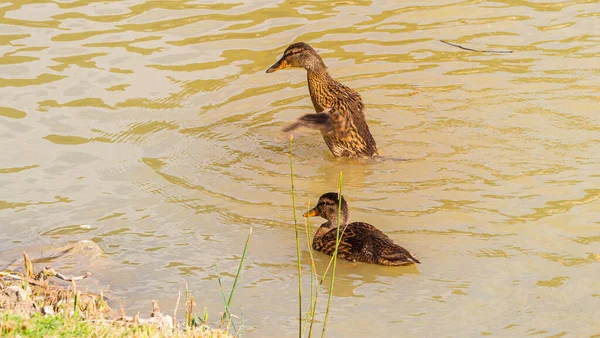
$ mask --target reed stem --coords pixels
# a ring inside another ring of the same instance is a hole
[[[233,297],[241,272],[245,258],[246,258],[247,250],[252,232],[252,228],[250,228],[245,244],[241,259],[238,268],[232,287],[228,300],[225,299],[224,289],[223,289],[220,272],[217,265],[215,261],[215,266],[217,273],[218,282],[220,287],[224,303],[225,309],[219,327],[221,328],[224,323],[227,322],[227,329],[230,323],[237,332],[237,329],[231,319],[230,307]]]
[[[252,228],[250,228],[246,242],[244,248],[238,269],[233,284],[232,289],[230,293],[229,298],[227,302],[227,307],[229,310],[233,297],[241,272],[245,258],[246,258],[247,250],[249,242],[252,232]]]
[[[293,137],[294,136],[290,135],[290,146],[289,150],[290,166],[291,188],[293,215],[294,224],[296,241],[297,255],[298,282],[299,304],[299,338],[302,338],[303,334],[302,325],[302,285],[301,262],[301,256],[299,236],[299,232],[297,223],[296,208],[295,195],[294,184],[293,161],[293,154],[292,150],[293,146]]]
[[[332,257],[333,263],[332,271],[331,276],[331,280],[329,294],[327,303],[325,316],[321,338],[325,336],[327,322],[329,317],[331,301],[334,287],[335,275],[336,266],[338,250],[340,241],[340,224],[341,220],[342,190],[342,172],[340,172],[339,181],[339,190],[338,197],[339,201],[338,210],[338,223],[336,233],[336,244],[334,252]]]
[[[318,277],[312,249],[312,242],[310,238],[310,216],[307,216],[305,224],[306,236],[308,247],[311,264],[311,305],[309,310],[307,313],[307,321],[310,314],[310,323],[308,337],[312,337],[312,333],[315,315],[316,313],[316,306],[318,298],[318,289],[319,285],[318,281]],[[307,207],[307,215],[310,208],[310,204]]]

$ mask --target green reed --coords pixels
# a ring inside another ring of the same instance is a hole
[[[310,322],[308,333],[308,338],[312,337],[314,320],[315,320],[319,286],[322,284],[327,273],[332,265],[331,281],[326,310],[321,337],[325,336],[327,321],[329,316],[333,291],[333,287],[335,280],[336,261],[339,246],[343,230],[340,234],[342,186],[342,174],[340,171],[339,186],[339,195],[340,199],[338,209],[338,225],[336,235],[336,246],[327,268],[320,281],[317,272],[313,253],[312,242],[310,236],[310,217],[308,216],[305,221],[305,231],[311,265],[311,275],[310,306],[305,316],[303,325],[302,300],[302,285],[301,262],[301,255],[299,235],[299,231],[297,223],[294,179],[293,166],[293,137],[290,135],[290,145],[289,149],[290,167],[292,203],[294,224],[296,239],[297,256],[298,278],[299,312],[299,338],[303,337],[306,329],[306,325]],[[310,203],[307,210],[310,210]]]
[[[325,316],[322,333],[322,337],[324,337],[327,323],[330,311],[330,306],[334,287],[335,275],[337,259],[338,250],[341,239],[340,232],[341,219],[342,199],[342,172],[340,172],[338,187],[338,197],[339,201],[338,210],[338,222],[336,232],[336,245],[332,257],[333,265],[331,275],[331,280],[330,287]]]
[[[232,322],[232,317],[230,312],[230,308],[236,288],[238,281],[240,277],[243,266],[244,261],[246,257],[250,238],[252,233],[252,228],[250,228],[245,244],[236,275],[228,299],[226,300],[220,274],[218,268],[215,262],[215,266],[217,271],[219,286],[220,286],[225,308],[221,321],[220,328],[227,321],[227,331],[229,328],[229,324],[233,325],[234,330],[237,330]]]
[[[241,259],[238,268],[229,297],[227,304],[227,307],[230,308],[230,307],[236,287],[240,276],[244,261],[246,257],[249,242],[252,232],[252,228],[250,228],[245,244]]]
[[[312,242],[310,238],[310,216],[307,216],[305,223],[305,230],[311,264],[311,304],[305,320],[305,326],[308,321],[308,317],[310,316],[310,323],[308,337],[312,337],[312,331],[314,322],[314,318],[316,313],[316,306],[318,298],[318,289],[319,285],[318,281],[318,277],[314,260],[312,245]],[[307,204],[307,215],[310,208],[310,204]]]
[[[294,136],[290,135],[290,170],[291,184],[292,206],[294,211],[293,216],[295,231],[297,254],[298,283],[299,303],[299,338],[302,338],[303,334],[302,325],[302,285],[301,262],[301,256],[299,236],[299,232],[297,222],[296,210],[295,195],[294,185],[293,162],[292,148],[293,144],[293,137]]]

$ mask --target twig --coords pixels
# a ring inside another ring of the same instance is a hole
[[[20,276],[8,273],[4,272],[0,272],[0,276],[2,276],[18,280],[23,280],[26,279]],[[29,284],[32,284],[38,286],[45,286],[45,283],[31,279],[28,279]]]
[[[87,319],[88,321],[96,323],[101,323],[114,324],[118,319],[116,320],[108,319]]]
[[[90,272],[86,272],[86,274],[82,276],[72,276],[68,277],[63,275],[60,273],[56,273],[56,277],[62,280],[67,281],[77,281],[85,279],[91,276],[93,274]]]
[[[176,327],[177,322],[176,321],[176,316],[180,300],[181,294],[181,288],[178,293],[178,296],[174,310],[173,317],[173,327]]]
[[[47,285],[44,282],[33,279],[31,279],[12,274],[5,272],[0,272],[0,276],[6,277],[18,280],[23,280],[27,279],[27,283],[38,286],[43,286]],[[53,269],[49,269],[51,270],[50,274],[45,276],[54,276],[62,280],[67,281],[76,281],[81,280],[87,278],[93,274],[91,272],[87,272],[85,275],[81,276],[66,277],[59,273],[53,274],[51,273],[55,271]],[[47,272],[49,270],[45,269],[43,270]]]
[[[464,50],[476,52],[491,53],[513,53],[513,51],[511,50],[504,50],[506,51],[500,50],[480,50],[464,47],[460,45],[448,42],[444,40],[439,40],[439,41],[448,45],[456,47]]]
[[[24,279],[23,278],[17,275],[15,275],[5,272],[0,272],[0,276],[2,276],[15,279],[20,280]]]

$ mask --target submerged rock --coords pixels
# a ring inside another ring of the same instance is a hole
[[[89,240],[80,240],[82,241],[72,242],[58,247],[50,246],[46,246],[27,251],[32,252],[30,256],[33,263],[46,263],[50,260],[52,261],[52,265],[58,268],[65,266],[90,266],[91,261],[99,257],[103,254],[103,250],[95,243]],[[20,257],[7,267],[6,269],[14,271],[19,271],[23,266],[23,257]]]

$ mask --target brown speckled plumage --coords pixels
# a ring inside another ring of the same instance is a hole
[[[295,123],[283,130],[289,131],[302,126],[314,128],[320,130],[329,149],[337,157],[356,157],[377,155],[376,143],[370,132],[364,116],[362,99],[356,91],[336,81],[328,74],[327,69],[321,58],[311,46],[302,42],[289,45],[281,59],[268,69],[268,73],[289,67],[299,67],[307,69],[307,79],[310,96],[314,107],[317,114],[309,114],[302,117]],[[323,121],[319,125],[314,123],[304,123],[307,117],[310,121],[311,116],[318,116],[325,113],[329,115],[329,119],[316,118]]]
[[[421,263],[410,254],[407,250],[396,244],[386,235],[372,225],[361,222],[347,223],[348,217],[348,209],[346,201],[342,198],[342,204],[340,228],[341,240],[338,249],[338,257],[351,261],[393,266]],[[330,192],[322,195],[317,205],[303,216],[320,216],[328,220],[322,224],[315,234],[312,245],[314,249],[329,255],[333,255],[336,243],[339,201],[337,193]]]

